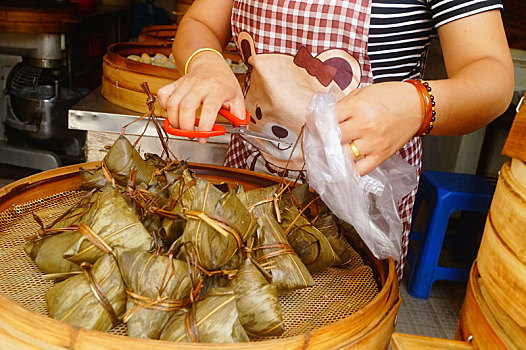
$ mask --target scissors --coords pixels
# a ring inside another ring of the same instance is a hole
[[[206,138],[223,135],[226,133],[234,134],[238,134],[246,138],[254,138],[283,144],[292,145],[292,142],[275,137],[252,131],[246,128],[250,120],[250,113],[246,110],[246,119],[239,119],[223,106],[219,111],[218,114],[222,116],[231,122],[233,126],[214,124],[211,131],[184,130],[172,127],[167,117],[162,124],[166,132],[172,135],[192,138],[197,137],[202,137]],[[194,124],[197,128],[200,119],[196,118]]]

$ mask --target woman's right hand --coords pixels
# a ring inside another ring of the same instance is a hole
[[[159,89],[157,95],[162,106],[166,111],[171,125],[186,130],[194,130],[194,122],[198,109],[202,106],[198,131],[210,131],[217,117],[217,113],[221,107],[225,107],[242,120],[245,116],[245,108],[243,95],[237,79],[225,60],[214,52],[204,51],[193,58],[188,67],[188,73],[176,81]],[[206,143],[207,138],[198,138],[200,143]]]

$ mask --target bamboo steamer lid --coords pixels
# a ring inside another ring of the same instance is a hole
[[[521,179],[524,183],[526,180],[526,175],[522,174],[526,171],[526,166],[520,161],[515,159],[511,162],[505,163],[501,169],[499,178],[490,209],[490,213],[493,226],[499,236],[506,245],[524,265],[526,263],[526,188],[520,185],[515,179]]]
[[[503,240],[493,224],[492,213],[489,213],[477,259],[478,263],[478,268],[484,285],[493,298],[510,316],[517,324],[520,328],[526,328],[526,265],[509,248]]]

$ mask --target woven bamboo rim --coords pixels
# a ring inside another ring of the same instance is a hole
[[[493,225],[500,237],[509,248],[523,264],[526,264],[526,190],[521,187],[520,184],[515,181],[516,177],[512,172],[509,161],[502,166],[495,192],[492,201],[490,212]]]
[[[369,251],[364,251],[362,256],[377,272],[377,278],[381,289],[374,299],[355,313],[341,320],[301,335],[252,343],[220,344],[185,344],[146,339],[131,338],[74,327],[29,310],[0,293],[0,343],[12,349],[130,349],[226,349],[275,349],[279,347],[285,349],[326,349],[348,347],[374,350],[387,348],[391,335],[394,331],[396,315],[401,302],[393,259],[381,261],[375,259]],[[75,190],[80,186],[79,167],[94,168],[100,163],[94,162],[65,167],[48,171],[20,180],[0,189],[0,210],[59,192]],[[189,164],[197,175],[213,183],[225,182],[232,185],[238,183],[248,189],[275,184],[281,180],[276,177],[244,170],[199,164]]]
[[[506,350],[508,348],[499,335],[493,319],[487,319],[491,315],[482,296],[479,285],[479,272],[476,260],[471,269],[465,298],[463,306],[461,310],[455,338],[458,339],[472,342],[476,349],[485,350]]]
[[[478,262],[478,267],[482,280],[488,291],[498,303],[520,327],[526,328],[526,265],[520,261],[518,257],[512,252],[502,239],[499,233],[496,229],[493,223],[493,217],[490,212],[487,220],[482,241],[477,258]]]

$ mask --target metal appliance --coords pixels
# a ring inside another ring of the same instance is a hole
[[[84,160],[83,147],[85,140],[85,132],[68,129],[68,109],[84,96],[87,92],[72,88],[70,65],[65,33],[32,33],[0,32],[0,64],[1,72],[0,81],[2,92],[0,96],[0,163],[44,170],[55,168],[65,163],[79,162]]]

